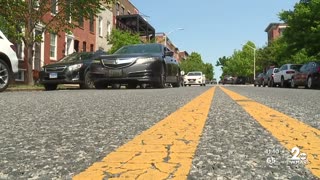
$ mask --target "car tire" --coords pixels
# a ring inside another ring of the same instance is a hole
[[[271,87],[275,87],[275,84],[273,79],[271,79],[270,86]]]
[[[58,85],[56,84],[45,84],[44,86],[46,91],[56,90]]]
[[[166,81],[165,68],[163,64],[160,71],[159,80],[159,81],[155,83],[155,87],[157,88],[161,88],[161,89],[166,87]]]
[[[262,83],[263,88],[264,87],[266,86],[266,85],[264,81]]]
[[[180,87],[181,86],[181,82],[178,80],[181,78],[177,77],[177,82],[176,83],[172,83],[172,87]]]
[[[291,80],[290,86],[291,84],[291,88],[297,88],[297,85],[295,83],[293,77]]]
[[[286,87],[284,80],[284,79],[285,78],[281,77],[280,87],[282,88]]]
[[[140,85],[141,90],[142,89],[146,89],[147,88],[147,84],[145,83],[141,84]]]
[[[82,81],[85,81],[81,84],[80,85],[80,89],[90,89],[94,88],[94,83],[91,78],[91,76],[89,72],[90,71],[87,71],[84,76],[84,80]]]
[[[1,59],[0,60],[0,92],[1,92],[7,89],[8,86],[10,82],[11,78],[11,73],[9,68],[7,64]]]
[[[313,81],[311,76],[309,76],[307,80],[306,88],[311,89],[315,86],[313,86]]]
[[[112,84],[112,89],[120,89],[121,88],[121,84]]]
[[[98,83],[94,83],[95,88],[98,89],[105,89],[109,86],[107,84],[100,82]]]

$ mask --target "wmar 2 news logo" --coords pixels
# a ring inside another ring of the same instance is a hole
[[[297,147],[295,147],[291,149],[291,156],[285,160],[284,160],[280,157],[283,152],[278,149],[266,150],[266,151],[269,156],[266,160],[267,164],[272,165],[279,165],[284,163],[286,164],[290,164],[294,165],[299,164],[307,164],[308,162],[307,158],[307,154],[303,152],[300,152],[300,149]]]

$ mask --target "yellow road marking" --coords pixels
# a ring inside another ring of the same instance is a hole
[[[312,173],[318,177],[320,177],[320,130],[307,125],[296,119],[290,117],[284,114],[252,100],[246,97],[240,95],[236,93],[225,88],[220,87],[223,91],[239,104],[243,108],[266,129],[287,149],[290,151],[294,147],[299,147],[301,152],[306,153],[307,155],[308,164],[306,166]]]
[[[213,97],[215,88],[211,88],[184,106],[161,121],[149,129],[137,136],[131,141],[118,148],[117,150],[109,154],[100,162],[95,163],[83,172],[77,175],[72,179],[76,180],[98,180],[106,177],[109,179],[163,179],[167,178],[178,179],[186,179],[191,166],[193,157],[197,147],[204,126],[207,118]]]

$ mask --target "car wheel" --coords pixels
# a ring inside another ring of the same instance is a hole
[[[145,83],[141,84],[140,85],[141,90],[142,89],[146,89],[147,88],[147,84]]]
[[[280,87],[284,88],[285,86],[284,78],[282,76],[281,78],[281,82]]]
[[[263,88],[264,87],[266,86],[266,85],[264,81],[262,83]]]
[[[112,89],[120,89],[121,88],[121,84],[112,84]]]
[[[165,68],[163,64],[160,71],[159,80],[159,82],[156,82],[155,85],[156,88],[165,88],[166,78],[165,72]]]
[[[1,58],[0,61],[0,92],[4,91],[8,86],[11,78],[10,75],[10,71],[8,66]]]
[[[172,87],[180,87],[181,86],[181,82],[178,80],[181,78],[177,77],[177,79],[176,83],[172,83]]]
[[[94,88],[94,83],[91,78],[91,76],[89,72],[90,71],[87,71],[84,76],[84,83],[80,84],[80,88],[83,89],[90,89]]]
[[[44,85],[45,89],[45,90],[49,91],[53,90],[56,90],[58,85],[56,84],[46,84]]]
[[[291,88],[297,88],[297,85],[295,83],[293,78],[292,77],[291,81],[290,85],[291,83]]]
[[[105,83],[100,82],[98,83],[94,83],[95,88],[98,89],[105,89],[109,86]]]
[[[308,77],[307,82],[307,83],[306,87],[310,89],[314,88],[313,87],[312,77]]]
[[[275,87],[275,84],[273,79],[271,79],[270,86],[271,87]]]

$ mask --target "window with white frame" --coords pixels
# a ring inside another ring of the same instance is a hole
[[[103,19],[100,15],[98,25],[98,32],[100,37],[103,37]]]
[[[58,0],[51,0],[51,14],[53,14],[53,15],[57,14],[58,8]]]
[[[120,4],[118,3],[116,3],[116,15],[120,15],[119,8],[120,8]]]
[[[50,58],[56,60],[57,56],[57,35],[52,33],[50,35]]]
[[[107,38],[106,36],[107,40],[110,40],[111,30],[111,22],[109,21],[107,21]]]

